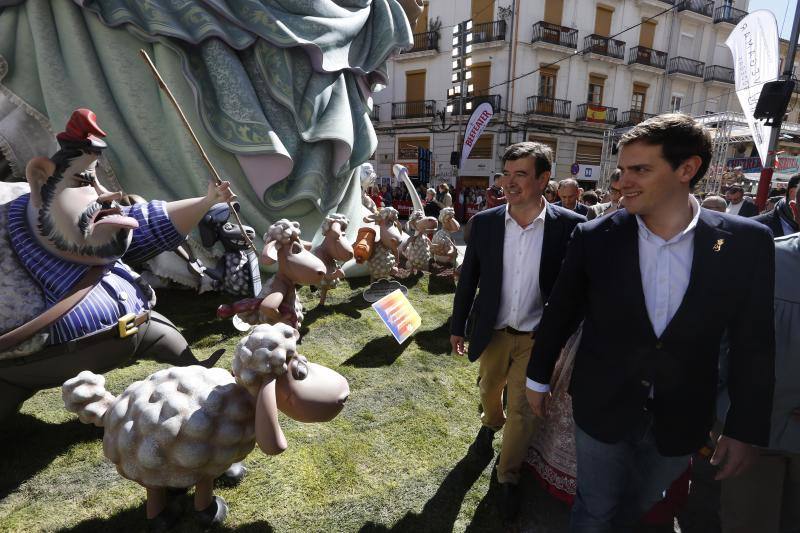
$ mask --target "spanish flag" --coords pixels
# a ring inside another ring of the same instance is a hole
[[[607,109],[604,107],[591,104],[587,104],[586,120],[592,122],[606,122]]]

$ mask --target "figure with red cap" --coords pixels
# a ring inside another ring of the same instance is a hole
[[[29,192],[3,198],[5,237],[0,244],[14,252],[0,251],[5,271],[9,260],[18,262],[16,275],[25,277],[16,290],[41,295],[40,302],[30,296],[22,309],[0,311],[0,420],[13,413],[38,390],[56,386],[83,370],[106,372],[135,357],[149,357],[175,365],[201,364],[211,367],[221,355],[221,350],[202,363],[194,357],[186,341],[171,322],[153,310],[156,294],[125,262],[142,262],[162,252],[175,249],[214,204],[234,199],[229,182],[209,183],[206,196],[170,202],[152,201],[131,206],[119,205],[122,192],[109,192],[99,181],[94,170],[103,149],[107,147],[93,111],[78,108],[72,115],[64,131],[56,135],[60,148],[52,157],[34,157],[25,168]],[[23,184],[2,184],[17,191]],[[15,290],[5,282],[0,292]]]

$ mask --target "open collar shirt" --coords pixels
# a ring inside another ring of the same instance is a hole
[[[505,227],[503,253],[501,297],[495,329],[501,329],[508,326],[521,331],[532,331],[537,328],[543,313],[543,304],[539,281],[539,275],[542,251],[547,203],[542,197],[543,206],[538,216],[527,226],[523,228],[509,214],[508,205],[505,209]]]
[[[692,219],[684,229],[669,240],[665,240],[649,230],[640,216],[636,216],[638,227],[638,247],[641,281],[647,313],[656,336],[660,337],[677,311],[685,295],[690,280],[694,249],[694,235],[700,213],[700,205],[693,196],[689,194],[688,198],[692,211]],[[536,382],[528,378],[527,387],[538,392],[546,392],[550,390],[549,385]]]

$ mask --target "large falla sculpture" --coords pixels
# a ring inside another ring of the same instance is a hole
[[[208,184],[205,196],[170,202],[152,201],[131,206],[119,206],[120,192],[108,192],[95,174],[97,162],[106,145],[94,112],[81,108],[73,113],[64,131],[57,135],[60,148],[52,157],[34,157],[26,166],[27,184],[0,183],[0,291],[4,303],[0,310],[0,419],[15,412],[24,401],[40,389],[56,386],[83,369],[103,372],[125,363],[134,357],[150,357],[175,365],[199,364],[182,335],[167,318],[152,310],[156,299],[155,292],[124,261],[140,261],[177,247],[212,205],[234,198],[228,183]],[[202,364],[211,367],[224,351],[219,350]]]
[[[282,453],[289,446],[278,421],[278,411],[299,422],[323,422],[331,420],[341,411],[349,394],[348,382],[339,374],[323,366],[311,363],[296,351],[297,331],[286,324],[257,326],[237,344],[233,361],[233,373],[217,368],[208,369],[197,366],[164,369],[130,385],[116,398],[104,389],[104,377],[85,371],[63,384],[62,395],[67,409],[77,414],[82,422],[104,427],[103,450],[108,460],[115,464],[119,474],[142,485],[147,490],[147,517],[165,530],[178,521],[182,513],[169,506],[169,489],[194,487],[194,509],[200,521],[207,524],[219,524],[225,519],[228,507],[222,498],[213,494],[213,481],[233,464],[244,459],[257,444],[266,455]]]
[[[185,2],[149,0],[143,10],[141,0],[54,2],[35,0],[4,0],[0,22],[0,155],[10,164],[0,164],[0,179],[22,179],[28,159],[56,151],[53,135],[75,107],[89,107],[101,116],[110,134],[110,146],[98,164],[98,173],[111,189],[134,192],[146,198],[176,199],[195,196],[204,189],[207,171],[186,131],[170,109],[138,51],[143,48],[151,57],[180,104],[211,161],[237,192],[243,220],[262,236],[274,221],[285,218],[301,223],[306,241],[319,242],[318,231],[326,215],[339,212],[355,222],[362,218],[358,169],[377,149],[377,138],[371,118],[374,92],[388,84],[387,58],[413,46],[412,28],[422,8],[415,0],[368,0]],[[358,227],[353,225],[347,238],[352,242]]]

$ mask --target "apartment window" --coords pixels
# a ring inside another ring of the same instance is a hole
[[[705,114],[714,114],[718,112],[718,100],[713,98],[706,100],[706,105]]]
[[[643,20],[640,29],[639,46],[653,49],[654,38],[656,25],[656,22],[651,20]]]
[[[633,84],[631,107],[631,112],[635,111],[642,115],[644,111],[646,99],[647,85],[636,83]]]
[[[539,89],[538,94],[540,97],[551,98],[555,98],[557,70],[552,68],[543,68],[540,70]]]
[[[474,144],[469,156],[468,159],[493,159],[493,148],[494,134],[482,134]],[[463,136],[459,136],[459,145],[463,146]]]
[[[406,102],[412,102],[423,101],[425,98],[425,91],[426,73],[425,69],[420,71],[412,71],[406,73]]]
[[[610,7],[598,5],[596,8],[595,29],[594,33],[601,36],[608,37],[610,34],[612,17],[614,9]]]
[[[528,135],[528,141],[535,142],[543,144],[547,146],[552,150],[553,156],[553,164],[555,161],[557,150],[557,139],[546,138],[542,137],[538,137],[533,135]]]
[[[596,166],[601,164],[602,149],[602,145],[598,144],[579,141],[577,144],[575,161],[579,164],[584,165],[591,165]]]
[[[478,63],[480,64],[475,64],[471,67],[472,75],[472,79],[470,83],[473,85],[474,95],[488,95],[489,91],[491,70],[491,63]]]
[[[493,21],[494,13],[494,0],[472,0],[471,5],[471,13],[473,24],[479,24]]]
[[[670,105],[670,110],[673,112],[681,112],[681,108],[683,104],[683,95],[673,94],[671,98]]]
[[[550,24],[561,25],[562,21],[563,5],[563,0],[545,0],[544,21],[550,23]]]
[[[602,105],[604,88],[605,78],[598,75],[589,75],[589,82],[587,99],[587,103],[598,105]]]
[[[430,149],[430,136],[408,136],[406,137],[398,137],[397,142],[397,160],[411,160],[416,161],[418,158],[418,148]]]

